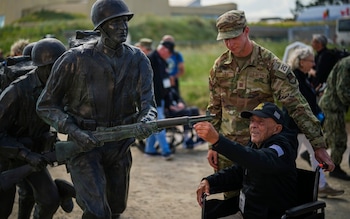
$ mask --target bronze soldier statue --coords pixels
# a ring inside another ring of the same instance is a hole
[[[57,134],[50,131],[50,126],[41,119],[36,113],[36,102],[49,76],[53,64],[59,56],[65,52],[65,46],[58,39],[44,39],[37,42],[33,48],[32,53],[32,58],[33,64],[36,68],[13,82],[4,90],[0,97],[0,137],[1,161],[8,161],[8,165],[2,168],[2,171],[12,169],[23,165],[30,164],[34,171],[23,179],[23,183],[17,184],[20,188],[19,211],[19,218],[29,218],[33,205],[30,200],[33,195],[35,204],[34,218],[51,218],[58,208],[61,200],[57,184],[51,177],[46,167],[49,162],[46,157],[41,154],[44,152],[51,151],[55,142],[57,141]],[[16,190],[14,185],[9,189],[0,191],[2,196],[7,198],[1,200],[1,208],[5,213],[0,215],[6,217],[11,213]],[[72,202],[70,199],[69,209],[64,209],[68,211],[72,210]]]
[[[153,85],[152,81],[153,73],[149,60],[140,49],[125,43],[128,32],[128,22],[134,15],[122,0],[97,0],[92,7],[91,14],[94,30],[98,30],[102,34],[99,38],[70,49],[56,61],[46,86],[37,103],[37,114],[60,133],[68,134],[68,140],[73,142],[84,151],[67,158],[67,167],[72,179],[77,195],[76,199],[83,212],[82,218],[119,218],[126,208],[128,195],[130,172],[132,161],[130,146],[134,141],[135,137],[130,137],[108,142],[99,141],[92,133],[99,127],[110,127],[138,123],[135,127],[136,137],[142,139],[147,137],[156,130],[150,126],[143,126],[144,123],[155,120],[157,115],[155,107]]]

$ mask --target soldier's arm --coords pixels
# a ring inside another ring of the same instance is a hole
[[[215,117],[211,122],[216,130],[219,130],[221,124],[222,114],[221,98],[220,89],[220,85],[216,77],[216,71],[214,67],[213,67],[210,72],[209,81],[209,103],[208,108],[209,112],[216,115]]]
[[[350,106],[350,91],[349,87],[350,81],[350,67],[349,69],[350,63],[350,57],[342,59],[338,64],[337,64],[333,70],[337,73],[337,79],[336,83],[337,87],[336,86],[337,95],[344,106]]]
[[[220,90],[219,85],[215,76],[215,72],[214,67],[212,70],[211,68],[209,79],[209,102],[208,109],[210,113],[215,114],[215,116],[211,122],[216,130],[219,131],[221,123],[222,115],[222,108],[221,103]],[[212,147],[210,143],[209,146],[210,149]]]
[[[49,78],[43,91],[39,97],[37,103],[36,110],[38,115],[48,124],[53,127],[59,132],[64,134],[68,134],[72,130],[77,128],[72,119],[65,111],[63,101],[67,91],[72,87],[71,83],[74,81],[72,75],[75,70],[73,65],[71,64],[75,62],[64,56],[56,61],[53,67]],[[73,72],[67,72],[68,70]]]
[[[289,66],[285,64],[280,61],[276,61],[273,68],[274,76],[272,83],[272,88],[274,89],[276,98],[280,102],[285,106],[288,111],[289,115],[294,119],[299,128],[306,136],[310,142],[314,149],[319,148],[326,148],[326,144],[323,135],[322,129],[319,120],[314,116],[308,103],[304,97],[300,92],[298,86],[298,82],[294,74],[291,70]]]
[[[139,121],[143,121],[145,120],[150,121],[155,120],[157,116],[156,105],[154,98],[153,79],[153,72],[150,61],[149,60],[144,54],[139,54],[140,56],[140,60],[138,68],[139,68],[138,71],[140,71],[139,86],[140,86],[138,89],[140,98],[140,102],[138,103],[137,103],[140,110],[140,114],[138,120]]]

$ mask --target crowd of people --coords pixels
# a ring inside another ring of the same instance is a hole
[[[19,58],[14,65],[22,62],[22,66],[10,71],[24,76],[10,81],[1,88],[0,105],[0,172],[7,171],[26,164],[32,167],[30,173],[7,188],[0,184],[1,207],[0,218],[6,218],[11,214],[17,186],[19,195],[20,215],[28,219],[34,207],[34,218],[52,218],[60,205],[68,213],[72,211],[74,198],[83,212],[82,218],[120,218],[127,205],[132,157],[129,146],[137,139],[146,139],[145,154],[149,156],[161,156],[168,161],[173,160],[174,156],[167,141],[166,132],[146,123],[168,117],[199,114],[198,109],[187,106],[181,95],[180,87],[181,79],[185,72],[184,57],[176,49],[174,36],[166,34],[153,49],[153,39],[143,37],[134,45],[125,44],[128,33],[128,23],[134,16],[123,0],[97,0],[91,7],[91,19],[94,26],[92,39],[66,47],[52,35],[31,44],[28,40],[17,41],[11,49],[11,56]],[[227,49],[215,61],[209,73],[209,96],[208,111],[216,116],[211,122],[200,122],[193,126],[198,137],[195,143],[192,137],[192,127],[184,127],[184,147],[190,149],[197,143],[205,141],[209,144],[207,159],[215,173],[201,180],[197,193],[197,199],[200,204],[203,192],[209,195],[212,187],[224,192],[224,199],[235,199],[235,218],[279,218],[285,210],[296,205],[296,159],[299,145],[306,145],[313,169],[320,163],[325,164],[330,176],[349,181],[350,177],[340,166],[347,141],[344,116],[350,104],[350,94],[348,88],[350,58],[344,58],[332,66],[325,67],[327,56],[327,38],[322,35],[314,35],[311,44],[317,55],[308,48],[299,48],[294,51],[288,63],[284,63],[272,52],[250,39],[250,29],[243,10],[231,10],[217,18],[216,25],[218,31],[217,40],[222,41]],[[50,177],[46,166],[54,163],[44,153],[53,152],[58,141],[57,133],[68,134],[68,141],[83,152],[69,156],[64,162],[74,184]],[[105,140],[94,135],[102,127],[107,128],[133,124],[132,137],[127,135]],[[344,190],[332,188],[326,181],[325,174],[321,173],[319,188],[319,197],[343,195]],[[9,57],[2,62],[10,67]],[[31,66],[29,70],[24,71],[23,66]],[[155,147],[156,141],[160,146],[160,151]],[[331,148],[331,157],[326,151]]]

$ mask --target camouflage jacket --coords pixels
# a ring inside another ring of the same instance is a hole
[[[240,117],[240,112],[247,110],[251,110],[262,102],[279,102],[287,109],[289,114],[295,121],[300,129],[307,137],[310,141],[313,147],[326,147],[321,127],[319,122],[312,112],[306,100],[299,91],[297,79],[291,69],[287,64],[281,62],[273,53],[253,42],[254,46],[249,60],[240,69],[232,53],[228,50],[219,57],[215,62],[210,72],[209,81],[210,100],[208,108],[210,112],[216,114],[216,116],[212,123],[219,132],[230,139],[246,145],[249,139],[249,121]]]
[[[324,93],[321,97],[319,101],[320,106],[323,111],[338,112],[346,112],[350,104],[350,88],[349,90],[350,82],[350,56],[345,58],[344,58],[337,63],[332,70],[327,80],[327,87]]]

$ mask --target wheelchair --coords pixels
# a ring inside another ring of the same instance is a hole
[[[298,201],[298,205],[289,209],[285,211],[284,215],[281,216],[281,219],[325,219],[325,214],[324,210],[327,204],[323,201],[318,201],[318,193],[319,175],[319,171],[322,165],[320,165],[313,171],[301,169],[297,168],[297,185]],[[236,213],[239,208],[233,205],[237,203],[237,197],[225,200],[221,200],[215,199],[207,200],[205,194],[203,194],[202,199],[202,219],[214,219],[231,215]]]

